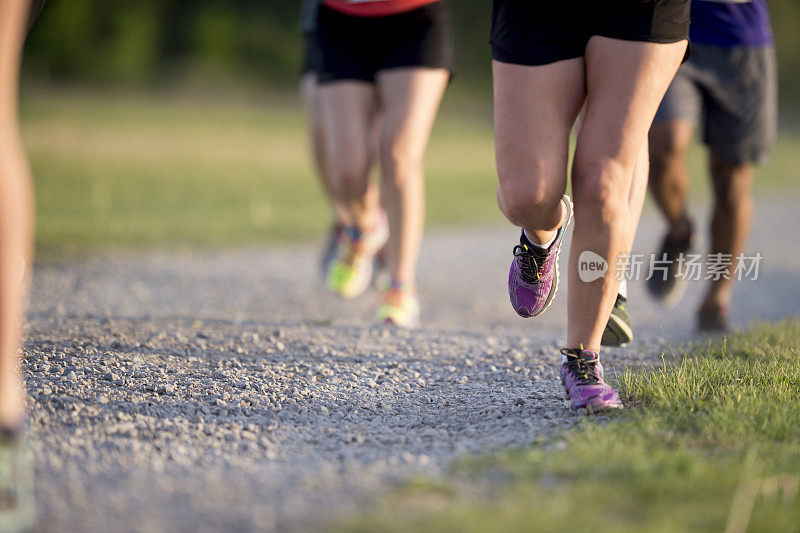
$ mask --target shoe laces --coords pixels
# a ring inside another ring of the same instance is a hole
[[[603,379],[598,367],[599,357],[588,358],[582,356],[580,350],[566,349],[562,349],[561,353],[567,357],[567,361],[564,364],[569,372],[582,384],[587,385],[592,385],[600,383]]]
[[[520,268],[520,276],[526,283],[533,284],[538,284],[541,280],[541,275],[548,255],[547,251],[533,249],[525,244],[519,244],[513,248],[513,253]]]

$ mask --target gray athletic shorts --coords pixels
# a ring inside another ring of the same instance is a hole
[[[680,67],[658,110],[655,121],[686,120],[696,124],[702,116],[703,141],[715,155],[734,164],[745,162],[763,163],[768,157],[777,135],[777,70],[774,46],[727,48],[692,44],[692,54],[690,60]]]

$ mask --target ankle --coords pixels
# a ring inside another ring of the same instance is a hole
[[[527,230],[523,229],[522,232],[523,242],[528,245],[544,250],[549,249],[555,241],[557,237],[557,231],[549,232],[545,234],[541,232],[536,233],[534,239],[531,238]]]
[[[577,347],[569,348],[565,348],[561,350],[562,358],[562,362],[566,362],[568,357],[582,357],[586,358],[599,359],[599,349],[590,349],[584,348],[583,344],[579,344]]]
[[[406,280],[398,278],[392,277],[388,284],[386,288],[387,291],[395,291],[409,293],[416,293],[415,283],[411,280]]]

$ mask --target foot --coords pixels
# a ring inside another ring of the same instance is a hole
[[[563,360],[561,371],[561,379],[573,409],[586,408],[589,413],[595,413],[606,410],[622,408],[622,404],[615,390],[604,381],[604,370],[597,353],[589,350],[573,349],[562,349]]]
[[[618,295],[602,337],[601,343],[603,346],[618,347],[625,346],[633,340],[633,333],[632,326],[627,311],[627,299],[621,295]]]
[[[543,313],[551,303],[558,289],[558,258],[565,231],[572,218],[572,203],[568,196],[564,195],[562,199],[565,213],[563,225],[558,229],[555,240],[546,250],[529,244],[523,232],[520,242],[514,249],[514,258],[510,268],[508,284],[510,300],[516,312],[523,318],[529,318],[537,316]]]
[[[27,531],[33,523],[34,515],[32,468],[24,449],[24,441],[20,431],[8,431],[0,428],[0,531]]]
[[[697,317],[697,333],[717,334],[730,332],[729,317],[729,308],[722,306],[702,306],[698,312]]]
[[[658,261],[668,261],[666,274],[660,270],[653,272],[646,285],[651,295],[669,305],[674,305],[680,300],[686,287],[685,281],[681,278],[683,274],[679,258],[686,255],[692,249],[693,233],[693,223],[687,218],[683,224],[684,228],[681,232],[670,232],[665,235],[660,250],[654,259]]]
[[[415,328],[420,326],[420,308],[415,291],[393,286],[383,292],[382,297],[382,302],[377,311],[375,317],[375,321],[379,323],[405,328]]]
[[[369,232],[360,233],[354,228],[348,228],[343,234],[338,246],[335,257],[328,268],[327,277],[327,286],[332,292],[348,298],[354,298],[364,293],[369,286],[374,272],[374,261],[377,254],[385,244],[388,239],[388,225],[386,215],[381,211],[373,228]]]
[[[320,267],[323,277],[327,276],[331,264],[335,259],[337,250],[340,242],[346,229],[346,226],[340,223],[333,223],[330,228],[320,256]]]

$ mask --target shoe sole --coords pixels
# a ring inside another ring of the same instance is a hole
[[[584,406],[577,407],[573,405],[568,393],[565,397],[565,406],[569,409],[577,410],[580,409],[586,409],[588,415],[595,415],[607,411],[623,409],[623,404],[592,404],[590,403]]]
[[[554,267],[554,276],[553,285],[542,309],[528,318],[534,318],[544,313],[551,304],[558,290],[559,284],[559,258],[564,236],[572,219],[574,206],[570,198],[566,195],[563,195],[562,200],[567,210],[566,218],[563,226],[563,231],[561,237],[561,242],[558,243]]]
[[[617,316],[613,314],[611,314],[607,325],[601,340],[601,345],[612,347],[624,347],[633,340],[633,331],[631,327]]]

